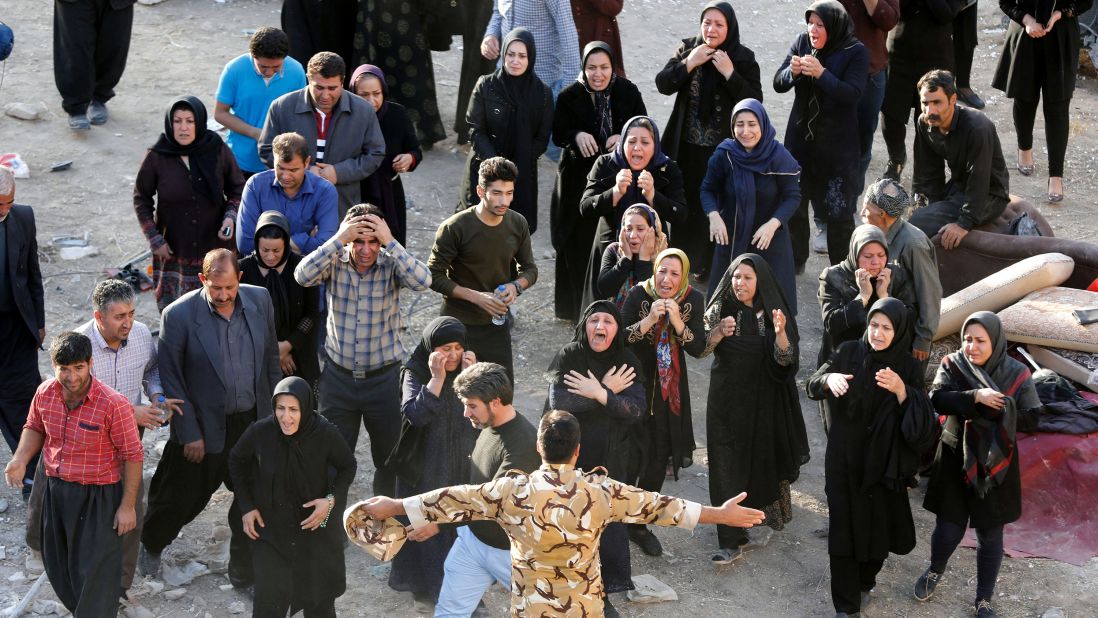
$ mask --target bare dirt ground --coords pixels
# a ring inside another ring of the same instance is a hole
[[[37,0],[6,0],[0,7],[0,17],[16,30],[16,50],[8,62],[0,103],[19,101],[43,106],[43,119],[31,123],[0,115],[0,152],[19,152],[31,167],[32,178],[18,181],[18,202],[35,206],[46,286],[48,333],[55,334],[89,319],[88,294],[103,270],[146,248],[132,209],[132,188],[139,162],[160,131],[166,103],[181,93],[197,94],[212,109],[217,80],[224,63],[247,49],[246,29],[279,24],[279,2],[267,0],[169,0],[153,7],[137,6],[129,67],[110,106],[111,122],[82,135],[69,131],[52,81],[51,4]],[[795,485],[793,523],[734,565],[715,569],[707,559],[717,540],[714,528],[702,526],[692,535],[677,531],[658,531],[667,551],[660,559],[634,552],[634,574],[650,573],[674,587],[681,599],[674,603],[643,605],[614,601],[629,616],[798,616],[831,614],[826,543],[811,532],[827,523],[822,471],[824,442],[814,403],[802,401],[814,456]],[[1082,79],[1073,103],[1065,202],[1055,207],[1043,203],[1046,163],[1041,119],[1036,137],[1038,172],[1031,179],[1012,174],[1012,191],[1035,201],[1061,237],[1095,239],[1098,156],[1098,89],[1093,79]],[[975,583],[974,551],[959,549],[938,594],[925,605],[911,600],[911,585],[927,565],[932,517],[921,508],[922,490],[910,492],[920,541],[910,556],[891,556],[881,574],[867,616],[970,616]],[[1054,606],[1073,616],[1098,615],[1098,559],[1080,568],[1047,559],[1005,559],[997,588],[996,608],[1003,616],[1035,616]],[[652,79],[683,37],[695,33],[700,2],[631,0],[620,18],[629,76],[640,86],[652,115],[662,124],[670,113],[672,100],[656,93]],[[541,275],[538,284],[519,301],[516,337],[517,407],[531,419],[539,413],[546,387],[542,374],[556,349],[570,338],[570,327],[552,317],[553,262],[546,232],[534,238]],[[433,150],[404,184],[416,206],[409,216],[411,252],[426,259],[436,226],[452,209],[465,156],[453,153],[453,137]],[[805,2],[745,0],[737,4],[743,42],[755,51],[767,82],[802,24]],[[410,595],[391,591],[386,584],[386,568],[356,549],[347,550],[348,592],[336,602],[341,616],[415,617]],[[153,592],[156,584],[134,584],[139,602],[157,616],[220,616],[251,612],[249,598],[228,588],[224,574],[197,577],[177,601]],[[980,4],[980,38],[973,84],[988,100],[987,113],[996,121],[1009,162],[1015,150],[1010,103],[989,86],[1003,36],[1002,18],[994,2]],[[24,573],[23,506],[15,492],[4,490],[11,507],[0,519],[0,608],[12,605],[26,593],[37,574]],[[207,556],[213,527],[225,523],[229,495],[222,490],[201,517],[186,528],[165,554],[166,560]],[[808,374],[820,334],[814,275],[799,279],[802,381]],[[460,59],[457,39],[453,51],[433,55],[445,125],[452,123]],[[439,296],[431,293],[405,297],[409,347],[438,308]],[[82,234],[89,230],[99,256],[63,262],[48,241],[57,234]],[[664,486],[667,492],[704,502],[708,499],[707,469],[697,464]],[[708,362],[690,362],[696,437],[704,450],[704,398],[708,388]],[[359,445],[360,472],[351,492],[353,498],[367,498],[372,472],[364,442]],[[792,97],[776,95],[765,83],[766,103],[776,126],[784,127]],[[544,161],[540,170],[543,216],[547,216],[554,166]],[[158,315],[149,293],[139,303],[139,318],[155,327]],[[495,588],[487,598],[493,616],[503,615],[507,601],[503,591]],[[146,475],[156,466],[155,437],[147,437]],[[69,172],[46,173],[51,162],[74,160]],[[883,169],[883,144],[879,139],[871,175]],[[808,265],[810,274],[827,265],[817,254]],[[54,599],[47,583],[38,598]],[[43,354],[42,372],[50,370]]]

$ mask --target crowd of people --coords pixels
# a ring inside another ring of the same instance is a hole
[[[365,428],[373,470],[369,517],[403,516],[408,541],[394,559],[388,582],[440,616],[470,616],[493,581],[512,589],[512,614],[618,615],[607,594],[632,589],[630,544],[655,557],[664,550],[648,525],[718,524],[713,565],[740,559],[754,524],[781,531],[793,516],[791,487],[811,454],[795,376],[805,363],[796,285],[812,250],[828,254],[817,294],[824,332],[806,394],[819,403],[828,443],[824,462],[832,597],[837,616],[859,614],[888,555],[910,553],[917,538],[907,493],[924,458],[934,452],[925,507],[937,516],[929,568],[913,585],[917,600],[931,597],[968,525],[979,538],[976,616],[991,616],[1004,526],[1021,515],[1014,431],[1033,425],[1041,407],[1026,368],[1008,356],[1002,328],[994,314],[972,314],[961,329],[963,349],[945,358],[929,391],[922,384],[942,297],[935,255],[1002,213],[1009,200],[1009,174],[997,132],[968,81],[972,50],[965,41],[971,5],[925,0],[818,0],[804,10],[804,27],[773,74],[773,91],[794,95],[782,142],[764,104],[761,68],[728,1],[711,1],[654,81],[660,94],[676,98],[663,132],[635,84],[626,78],[614,2],[522,0],[427,6],[389,0],[319,9],[313,1],[285,0],[282,30],[263,26],[222,72],[213,110],[229,138],[208,129],[207,106],[189,94],[167,104],[163,130],[140,164],[132,196],[136,217],[150,249],[160,335],[135,319],[135,291],[115,278],[95,286],[89,322],[48,342],[54,378],[41,381],[36,350],[47,342],[33,210],[15,203],[14,176],[0,167],[0,385],[4,435],[13,453],[4,476],[29,502],[27,535],[62,603],[77,616],[113,615],[136,574],[158,576],[163,552],[223,484],[231,490],[229,581],[254,592],[254,616],[332,616],[346,585],[340,517],[359,466],[353,453]],[[1069,105],[1076,73],[1077,17],[1091,2],[1001,1],[1011,23],[993,85],[1014,100],[1019,174],[1034,174],[1032,120],[1042,97],[1049,143],[1048,200],[1062,201]],[[555,314],[576,328],[547,369],[545,409],[539,428],[515,410],[511,306],[539,279],[530,237],[538,230],[538,164],[543,155],[560,160],[547,219],[556,259]],[[74,131],[108,122],[107,104],[125,64],[133,2],[101,6],[108,18],[90,20],[71,3],[56,3],[54,74]],[[455,35],[465,39],[456,133],[469,152],[453,214],[439,223],[426,260],[408,251],[404,181],[444,135],[429,54]],[[696,464],[688,362],[713,355],[704,413],[711,508],[659,494],[665,480]],[[442,296],[441,308],[410,355],[401,343],[403,304],[429,290]],[[141,481],[143,432],[168,424],[171,434],[148,488]],[[879,117],[889,154],[881,178],[865,187]],[[902,185],[907,115],[916,108],[911,192]]]

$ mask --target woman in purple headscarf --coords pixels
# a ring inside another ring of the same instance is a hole
[[[762,256],[773,272],[795,315],[796,308],[795,270],[791,243],[787,224],[800,203],[799,164],[776,138],[776,132],[762,103],[755,98],[741,100],[734,108],[731,120],[733,137],[722,141],[709,159],[707,172],[700,188],[700,200],[709,220],[710,240],[716,244],[710,272],[723,274],[734,257],[752,251]],[[712,296],[720,277],[711,277],[708,296]]]
[[[361,182],[361,193],[363,201],[378,206],[384,214],[386,222],[398,242],[406,246],[406,199],[400,175],[414,170],[422,159],[423,155],[415,130],[404,106],[389,100],[389,88],[384,72],[374,65],[365,64],[358,67],[352,75],[350,83],[353,91],[373,106],[386,144],[386,154],[381,165],[374,173]]]

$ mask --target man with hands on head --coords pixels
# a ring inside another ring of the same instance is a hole
[[[393,236],[380,209],[373,205],[359,204],[349,208],[336,234],[299,263],[294,274],[298,283],[306,287],[324,284],[328,310],[324,348],[324,365],[319,382],[319,413],[337,426],[353,452],[362,426],[370,436],[371,455],[375,468],[373,487],[375,494],[392,494],[395,490],[395,474],[384,465],[398,439],[401,426],[399,369],[407,354],[401,342],[400,292],[404,287],[418,292],[427,290],[433,281],[427,265],[412,256]]]
[[[76,616],[115,616],[118,612],[122,559],[122,537],[136,526],[135,506],[142,473],[143,452],[130,401],[92,376],[92,343],[85,335],[69,331],[59,334],[49,346],[55,377],[43,383],[35,393],[18,447],[5,469],[5,479],[9,487],[22,488],[26,466],[41,449],[45,475],[38,480],[46,485],[42,516],[43,563],[52,587],[64,606]]]

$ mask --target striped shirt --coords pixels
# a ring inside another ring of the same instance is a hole
[[[92,343],[93,375],[107,386],[123,395],[134,406],[143,404],[142,393],[147,396],[149,402],[153,402],[155,395],[163,393],[157,362],[157,353],[148,327],[141,322],[135,321],[127,338],[116,351],[107,345],[93,319],[77,328],[74,331],[88,336]]]
[[[384,246],[373,266],[364,273],[359,273],[352,260],[351,245],[342,246],[337,235],[300,261],[293,275],[298,283],[307,288],[324,283],[328,309],[325,351],[333,362],[350,371],[370,371],[405,359],[406,352],[400,340],[402,324],[399,308],[400,289],[404,287],[417,291],[427,290],[431,283],[431,275],[426,265],[411,255],[394,239]]]
[[[108,485],[120,482],[123,462],[143,462],[143,451],[131,405],[124,396],[108,387],[92,376],[88,393],[77,408],[69,410],[65,403],[60,382],[52,378],[40,385],[34,396],[24,428],[33,430],[45,436],[42,454],[46,475],[66,481],[87,485]]]

